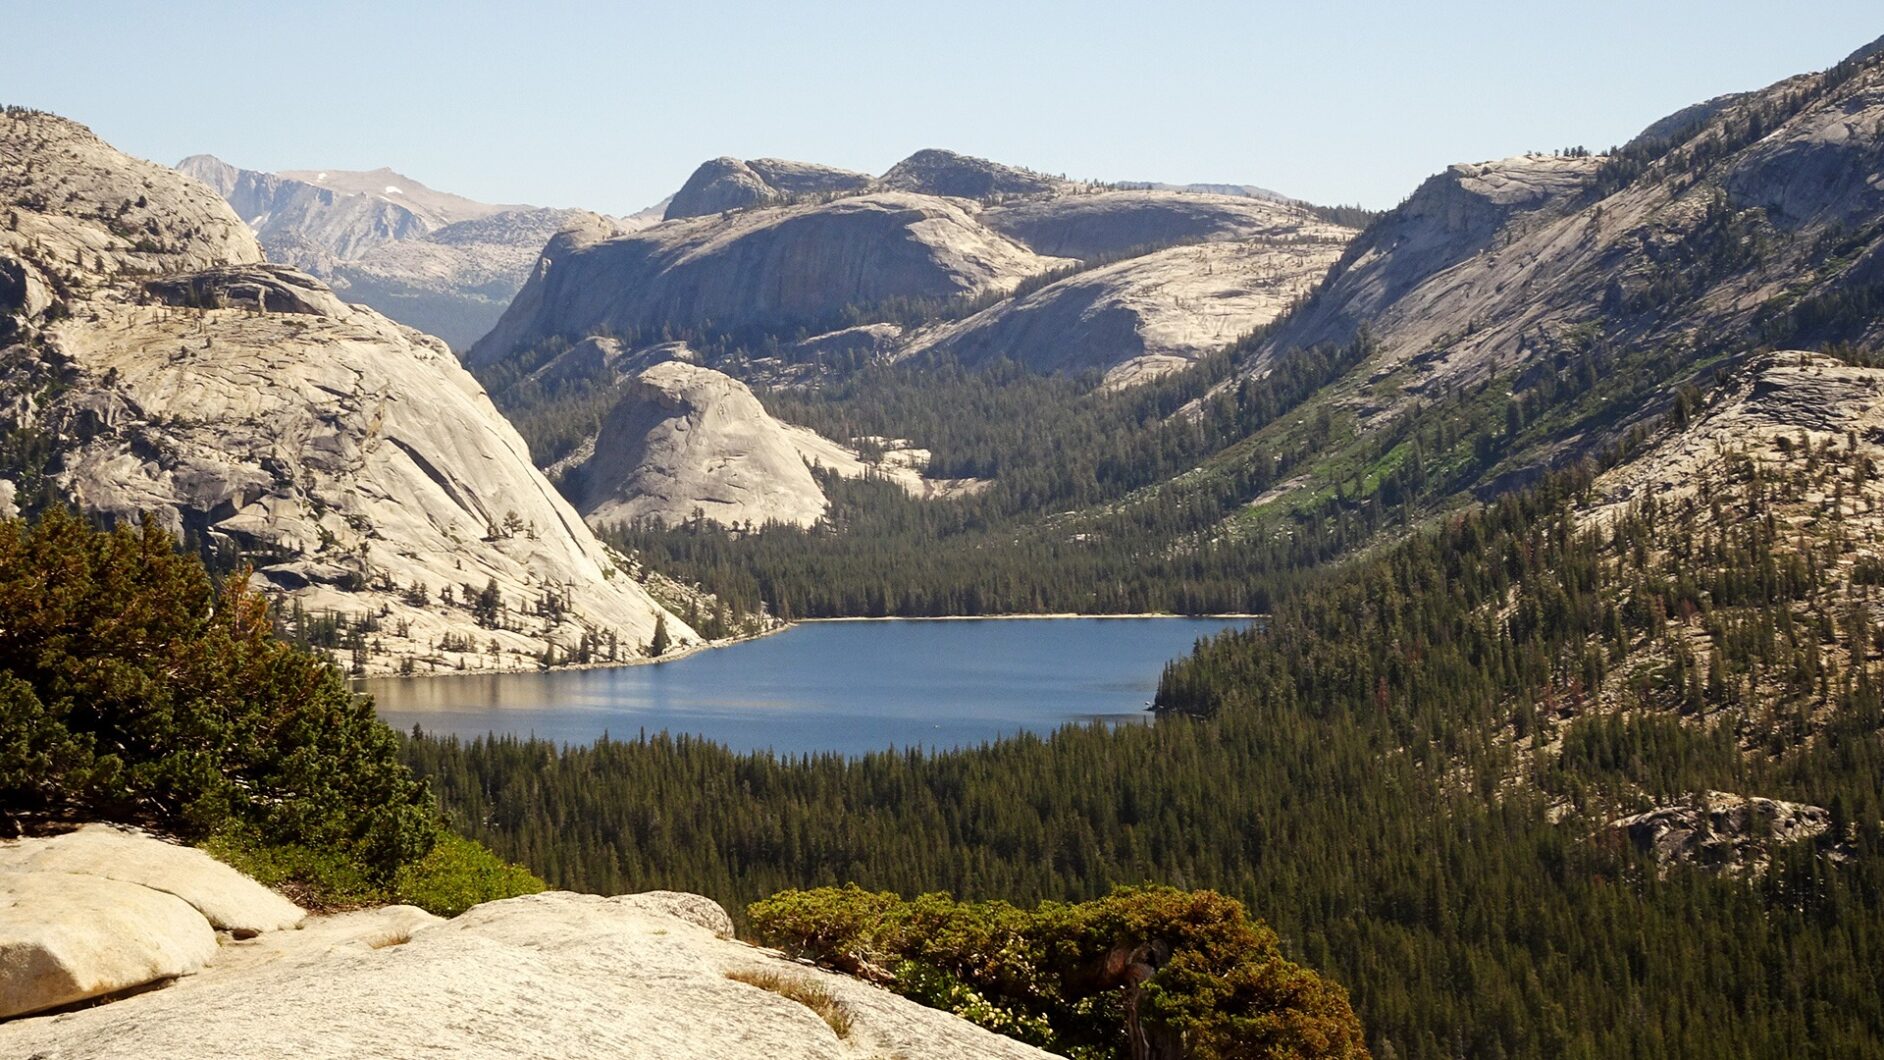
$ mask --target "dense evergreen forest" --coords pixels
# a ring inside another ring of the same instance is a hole
[[[1082,899],[1135,879],[1216,888],[1243,899],[1276,929],[1287,952],[1348,985],[1376,1056],[1771,1057],[1884,1055],[1884,967],[1875,958],[1884,921],[1884,746],[1880,742],[1880,635],[1847,600],[1839,536],[1780,532],[1780,512],[1848,470],[1835,453],[1818,452],[1810,470],[1771,474],[1751,461],[1730,485],[1671,509],[1633,508],[1604,523],[1578,524],[1597,466],[1587,461],[1329,574],[1278,602],[1266,630],[1218,639],[1164,675],[1158,724],[1112,730],[1089,726],[952,753],[775,759],[666,735],[562,750],[541,741],[412,738],[406,752],[462,827],[562,884],[610,890],[665,886],[702,891],[735,907],[783,887],[852,882],[912,894],[941,888],[969,898]],[[1760,865],[1738,873],[1655,859],[1609,821],[1711,787],[1834,807],[1828,831],[1796,845],[1750,837]]]

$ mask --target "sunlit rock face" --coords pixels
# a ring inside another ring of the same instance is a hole
[[[0,230],[0,258],[20,294],[1,309],[11,341],[0,354],[0,426],[47,434],[54,456],[39,471],[82,510],[123,520],[148,514],[205,552],[242,554],[286,610],[335,615],[374,627],[347,659],[365,670],[532,667],[553,645],[559,657],[586,642],[624,661],[642,655],[663,612],[532,465],[524,443],[442,342],[337,298],[319,281],[290,267],[266,265],[254,234],[212,190],[167,168],[127,158],[63,118],[17,111],[0,118],[0,187],[11,226]],[[691,644],[697,635],[667,614],[669,635]],[[495,608],[476,613],[466,592],[494,594]]]

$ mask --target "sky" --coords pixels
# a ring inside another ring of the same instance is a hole
[[[672,193],[700,161],[720,155],[803,159],[879,173],[918,148],[943,147],[1077,178],[1256,184],[1315,202],[1390,207],[1446,164],[1577,145],[1601,150],[1687,103],[1826,67],[1884,32],[1879,3],[1646,0],[1538,4],[1345,0],[1298,2],[846,2],[663,0],[659,3],[482,2],[0,0],[0,102],[43,108],[82,122],[123,151],[169,164],[201,151],[253,170],[391,168],[433,187],[478,199],[631,213]]]

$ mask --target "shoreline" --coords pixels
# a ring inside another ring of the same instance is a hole
[[[439,679],[541,674],[657,665],[680,661],[711,650],[730,647],[787,632],[801,625],[829,623],[997,621],[1126,620],[1192,619],[1205,620],[1259,620],[1269,618],[1267,614],[1245,613],[1184,614],[1151,612],[1094,614],[1071,612],[1054,613],[1008,613],[983,615],[909,616],[846,616],[795,619],[752,634],[715,641],[698,642],[660,657],[556,666],[547,670],[535,668],[457,669],[402,674],[394,672],[348,676],[347,681],[355,694],[366,694],[365,684],[376,681],[435,680]]]
[[[1266,619],[1270,615],[1261,613],[1225,613],[1191,614],[1161,612],[1096,614],[1071,612],[1055,613],[1008,613],[977,615],[897,616],[846,616],[796,619],[790,625],[818,623],[883,622],[1002,621],[1057,620],[1141,620],[1158,619],[1251,620]]]
[[[347,675],[347,679],[355,694],[363,694],[365,682],[388,680],[419,680],[520,675],[537,675],[567,672],[647,666],[679,661],[707,651],[754,641],[790,630],[795,623],[782,623],[755,633],[712,641],[701,641],[678,647],[662,656],[621,660],[558,665],[548,669],[523,667],[425,671],[406,674],[395,672]]]

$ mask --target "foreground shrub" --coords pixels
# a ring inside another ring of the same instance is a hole
[[[1249,918],[1242,904],[1211,891],[1183,891],[1166,887],[1122,888],[1104,898],[1076,904],[1046,903],[1029,912],[1002,902],[965,903],[939,893],[909,899],[853,887],[782,892],[750,906],[747,913],[761,940],[799,956],[873,980],[1004,1033],[1075,1056],[1215,1060],[1250,1057],[1343,1058],[1367,1056],[1361,1029],[1343,989],[1281,956],[1274,932]]]
[[[441,916],[454,916],[475,905],[504,898],[539,893],[547,888],[546,882],[522,866],[505,861],[477,842],[449,832],[442,832],[432,850],[425,857],[400,869],[390,895],[393,900],[413,904]]]
[[[265,884],[283,891],[304,907],[319,911],[336,911],[397,902],[415,905],[440,916],[453,916],[483,902],[545,891],[545,882],[523,867],[502,860],[481,844],[444,830],[425,857],[401,867],[390,886],[374,882],[356,861],[335,852],[292,843],[267,844],[250,830],[230,829],[215,834],[200,844],[208,853]]]

